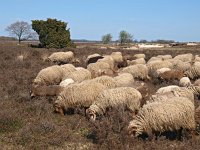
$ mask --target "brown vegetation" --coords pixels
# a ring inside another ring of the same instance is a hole
[[[181,149],[200,149],[200,136],[196,136],[192,139],[183,138],[182,141],[166,139],[162,136],[156,140],[150,141],[144,141],[140,139],[134,139],[127,134],[127,127],[131,117],[127,111],[115,110],[109,110],[104,117],[99,118],[95,124],[89,122],[82,112],[82,110],[76,110],[80,113],[77,113],[70,115],[61,116],[53,112],[53,106],[52,101],[55,97],[37,97],[31,100],[30,101],[29,94],[32,81],[40,70],[48,66],[52,65],[52,63],[43,61],[42,56],[58,51],[66,51],[70,50],[74,52],[76,58],[80,58],[80,63],[75,65],[78,66],[86,67],[85,61],[88,55],[95,53],[104,54],[111,54],[112,49],[92,49],[88,48],[78,49],[47,49],[31,48],[26,45],[19,45],[8,43],[4,43],[0,45],[0,92],[1,96],[0,103],[0,143],[1,149],[57,149],[132,149]],[[121,50],[124,55],[132,55],[138,53],[145,53],[148,59],[154,55],[165,54],[170,54],[173,56],[185,53],[189,50],[176,50],[142,50],[138,51],[128,50]],[[159,88],[164,85],[164,83],[160,84],[159,82],[152,84],[149,80],[147,84],[149,91],[149,96]],[[17,61],[16,57],[22,53],[27,53],[27,57],[21,61]],[[195,54],[199,54],[198,49],[190,50],[188,51]],[[196,107],[199,102],[196,99]]]

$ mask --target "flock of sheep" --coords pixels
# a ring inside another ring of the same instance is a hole
[[[196,110],[194,104],[195,96],[199,96],[200,92],[200,80],[197,79],[200,77],[200,57],[197,55],[193,56],[191,53],[179,55],[173,58],[171,55],[160,55],[150,58],[146,63],[145,54],[135,54],[132,58],[123,56],[121,52],[114,52],[109,55],[104,56],[97,54],[89,55],[86,60],[87,68],[76,67],[69,63],[74,60],[75,60],[73,52],[57,52],[48,57],[48,60],[64,65],[54,65],[41,70],[33,81],[31,92],[31,97],[38,96],[57,96],[57,97],[53,104],[54,111],[63,115],[70,109],[75,108],[85,108],[85,115],[94,123],[98,116],[103,116],[106,112],[108,108],[122,108],[122,110],[128,110],[132,115],[132,120],[127,127],[130,134],[136,137],[145,133],[150,136],[156,133],[161,133],[167,131],[178,131],[184,129],[195,132],[200,122],[200,106]],[[179,85],[172,85],[160,88],[152,95],[147,95],[150,97],[143,106],[142,101],[145,96],[143,92],[145,87],[145,81],[151,81],[155,79],[164,82],[178,81]],[[141,81],[140,84],[135,84],[136,79]]]

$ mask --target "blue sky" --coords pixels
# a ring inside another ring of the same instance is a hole
[[[26,21],[31,23],[31,20],[39,19],[44,20],[48,18],[55,18],[67,22],[71,32],[72,39],[77,39],[100,40],[103,34],[111,33],[114,40],[118,39],[118,35],[121,30],[125,30],[134,35],[134,38],[139,40],[144,39],[148,40],[165,39],[179,41],[200,41],[200,0],[0,0],[1,3],[0,8],[0,35],[6,36],[10,35],[4,30],[7,26],[16,21]]]

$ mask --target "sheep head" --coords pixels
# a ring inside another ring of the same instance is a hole
[[[92,109],[87,109],[86,111],[86,115],[90,120],[90,121],[94,122],[96,119],[96,115],[95,111],[91,110]]]
[[[62,115],[64,115],[64,109],[61,105],[60,102],[60,98],[62,97],[58,97],[58,98],[55,102],[53,106],[54,108],[54,112],[58,113]]]

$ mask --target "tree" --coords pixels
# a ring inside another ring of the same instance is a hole
[[[119,34],[119,40],[120,44],[122,44],[129,43],[133,41],[133,35],[132,35],[129,33],[125,31],[121,31]]]
[[[102,40],[103,44],[107,44],[111,42],[112,40],[112,35],[111,34],[107,34],[103,36],[102,35]]]
[[[74,43],[71,41],[70,36],[70,29],[66,29],[67,27],[67,23],[60,21],[55,20],[57,19],[52,19],[48,18],[47,21],[41,20],[32,20],[32,26],[33,30],[34,30],[38,33],[40,42],[42,47],[53,48],[58,48],[71,47],[75,47]]]
[[[31,32],[31,25],[26,22],[22,21],[18,21],[10,25],[6,28],[6,32],[7,31],[12,35],[18,38],[18,39],[19,45],[21,41],[24,40],[28,39],[32,33]]]

